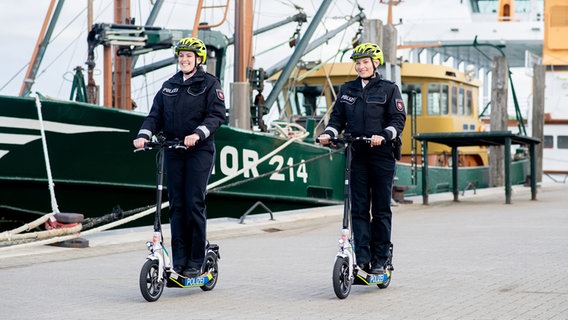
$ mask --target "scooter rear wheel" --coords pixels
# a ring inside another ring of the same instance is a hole
[[[211,280],[204,285],[200,287],[203,291],[208,291],[212,290],[215,286],[217,282],[218,276],[218,259],[217,255],[213,252],[209,251],[206,256],[204,271],[211,273],[212,277]]]
[[[332,276],[334,292],[339,299],[345,299],[349,294],[351,289],[352,281],[350,280],[349,265],[349,259],[345,257],[340,257],[336,257],[336,258],[333,270],[333,276]]]
[[[166,283],[166,278],[159,279],[159,263],[157,260],[147,259],[142,268],[140,273],[139,282],[141,292],[143,297],[149,302],[155,301],[159,299],[162,293]]]

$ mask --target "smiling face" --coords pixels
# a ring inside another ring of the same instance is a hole
[[[373,76],[375,68],[377,68],[380,62],[381,61],[375,60],[373,60],[369,57],[366,57],[362,58],[356,59],[355,64],[355,70],[361,78],[368,78],[372,76]]]
[[[197,57],[195,53],[192,51],[179,51],[178,56],[178,62],[180,70],[185,74],[191,73],[194,69],[196,65],[197,64],[201,63],[201,57]]]

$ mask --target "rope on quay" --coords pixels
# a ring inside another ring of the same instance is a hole
[[[94,234],[120,225],[126,223],[133,221],[151,213],[157,209],[154,207],[128,217],[101,226],[96,228],[90,229],[86,231],[70,235],[58,236],[53,238],[20,244],[12,245],[10,246],[0,247],[0,252],[2,252],[24,248],[42,245],[46,245],[64,241],[73,239]],[[162,208],[168,207],[169,202],[162,203]]]

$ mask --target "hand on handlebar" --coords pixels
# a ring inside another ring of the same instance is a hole
[[[378,146],[382,145],[385,141],[385,138],[379,135],[372,135],[371,138],[370,143],[371,147]]]
[[[200,139],[199,135],[197,133],[193,133],[193,134],[186,136],[185,135],[184,141],[184,145],[189,148],[194,146],[197,145],[197,144]]]
[[[148,141],[147,139],[143,138],[138,138],[133,140],[133,144],[136,149],[140,149],[145,147],[145,143],[149,142]]]
[[[328,134],[321,134],[315,141],[321,145],[326,145],[330,144],[330,140],[331,136]]]

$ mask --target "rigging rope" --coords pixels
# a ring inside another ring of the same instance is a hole
[[[41,110],[42,106],[39,98],[39,94],[35,91],[35,102],[37,109],[38,116],[40,128],[41,137],[43,150],[46,168],[51,201],[52,211],[55,213],[59,213],[59,209],[55,195],[54,186],[50,165],[49,157],[47,147],[44,124]]]

